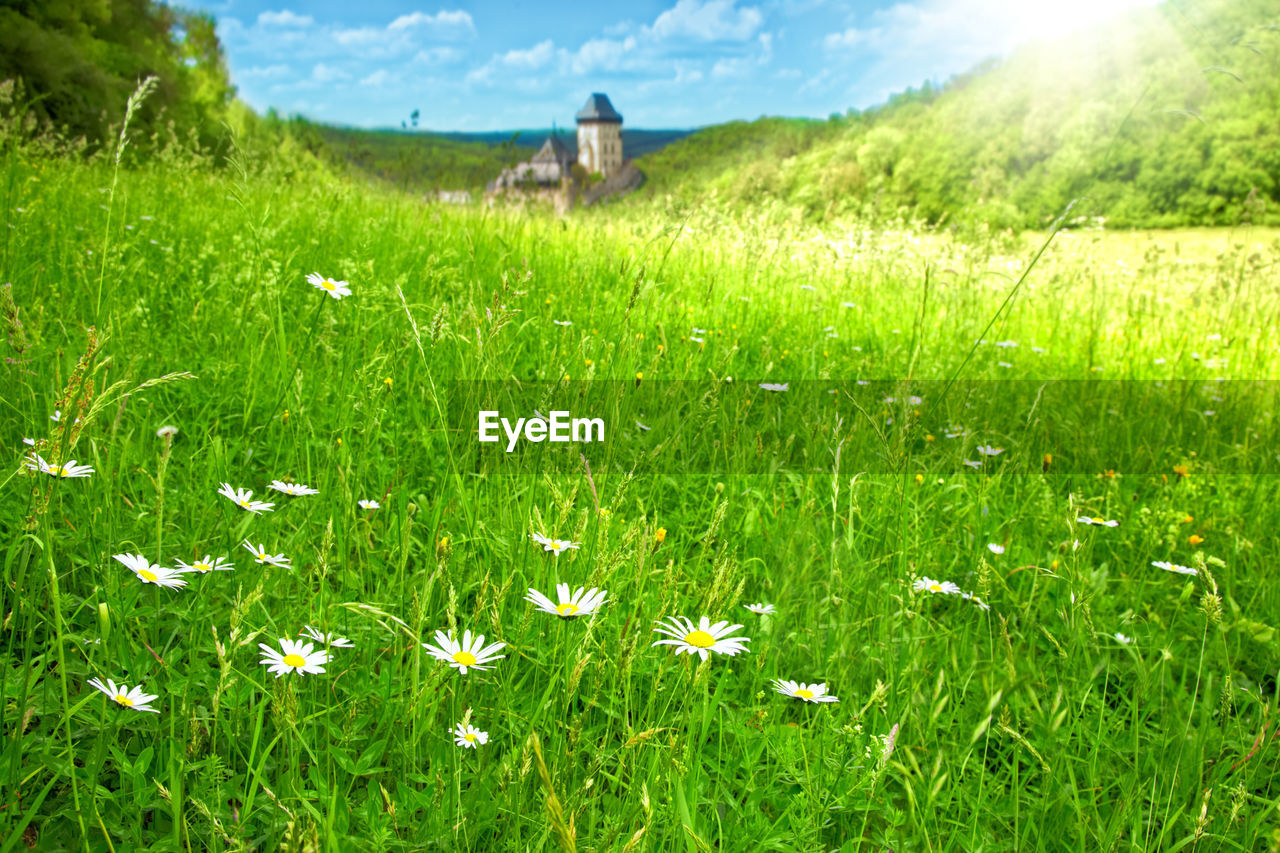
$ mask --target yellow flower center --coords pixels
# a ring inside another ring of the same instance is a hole
[[[321,284],[322,288],[330,292],[334,291],[336,287],[335,283],[331,281],[326,279]]]
[[[689,644],[698,648],[711,648],[715,643],[715,638],[706,631],[696,630],[686,635],[684,639]]]
[[[557,551],[562,550],[564,546],[562,542],[556,541],[551,542],[551,547],[553,551]]]
[[[247,500],[240,500],[239,503],[242,508],[249,508],[250,504]]]
[[[296,654],[289,654],[282,657],[282,662],[290,667],[299,668],[303,667],[306,663],[305,659],[301,656]]]
[[[563,603],[556,608],[559,615],[564,616],[570,616],[576,614],[579,610],[578,606],[572,603]]]
[[[941,592],[942,588],[941,584],[937,582],[932,582],[927,588],[932,592]]]
[[[468,733],[464,735],[464,739],[470,742],[476,742],[478,739],[476,735],[472,733]]]
[[[1098,517],[1092,517],[1092,521],[1097,524],[1102,524],[1104,520],[1102,518]]]
[[[198,563],[193,564],[193,568],[200,572],[207,572],[212,570],[212,565],[205,563]]]
[[[120,705],[126,707],[132,707],[135,703],[123,694],[117,694],[113,699]]]
[[[158,579],[157,575],[148,569],[142,569],[138,571],[139,576],[144,580],[150,582],[156,582]]]
[[[49,468],[50,473],[55,476],[64,477],[68,476],[67,469],[61,466],[54,465]]]
[[[792,694],[795,696],[804,699],[812,699],[814,695],[813,691],[803,688],[797,690]]]
[[[458,651],[452,656],[455,661],[456,662],[463,666],[474,666],[477,661],[474,655],[466,651]]]

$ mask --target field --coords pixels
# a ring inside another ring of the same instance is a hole
[[[131,169],[8,153],[0,266],[8,349],[0,383],[0,434],[11,450],[0,507],[4,536],[0,849],[77,850],[1280,850],[1280,773],[1276,758],[1280,521],[1273,420],[1280,235],[1276,231],[968,233],[810,226],[787,218],[657,207],[552,215],[434,206],[269,159],[242,158],[221,172],[153,162]],[[476,400],[581,401],[596,393],[610,412],[605,443],[503,451],[475,441]],[[655,620],[704,616],[742,625],[743,653],[700,658],[655,642]],[[347,639],[318,673],[274,675],[259,659],[307,626]],[[1026,408],[1003,391],[1029,384],[1131,401],[1100,429],[1068,403]],[[506,644],[488,670],[450,667],[423,648],[441,630]],[[560,619],[524,600],[559,583],[608,590],[598,614]],[[225,556],[234,570],[181,574],[185,588],[161,588],[112,558],[122,553],[165,567]],[[92,677],[145,688],[157,713],[138,713],[88,684]],[[772,679],[825,684],[838,703],[810,703],[775,691]],[[28,454],[92,467],[88,477],[48,476],[23,464]],[[257,514],[218,494],[225,482],[275,506]],[[457,746],[451,730],[465,720],[488,735],[475,750]],[[311,272],[350,283],[341,300],[308,283]],[[296,497],[267,489],[276,479],[319,491]],[[289,564],[257,563],[245,540]],[[546,551],[533,533],[581,545]]]

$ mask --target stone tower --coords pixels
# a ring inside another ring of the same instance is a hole
[[[590,173],[598,172],[607,177],[617,173],[621,168],[623,161],[623,151],[621,135],[622,117],[614,108],[604,93],[592,93],[584,106],[576,115],[578,138],[578,162]]]

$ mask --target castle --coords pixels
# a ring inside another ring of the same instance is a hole
[[[621,128],[623,120],[604,93],[592,93],[584,106],[575,116],[577,125],[577,159],[556,135],[548,137],[538,152],[531,160],[503,170],[490,189],[495,190],[520,186],[553,187],[572,180],[572,169],[575,163],[581,166],[587,175],[599,174],[607,179],[621,172],[624,162]]]

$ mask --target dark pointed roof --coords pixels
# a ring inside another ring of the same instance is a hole
[[[572,162],[574,158],[572,154],[556,135],[548,137],[541,148],[531,161],[535,163],[546,162],[553,162],[563,164]]]
[[[592,93],[584,106],[576,115],[577,122],[604,122],[621,124],[623,120],[622,116],[616,111],[606,95],[602,93]]]

